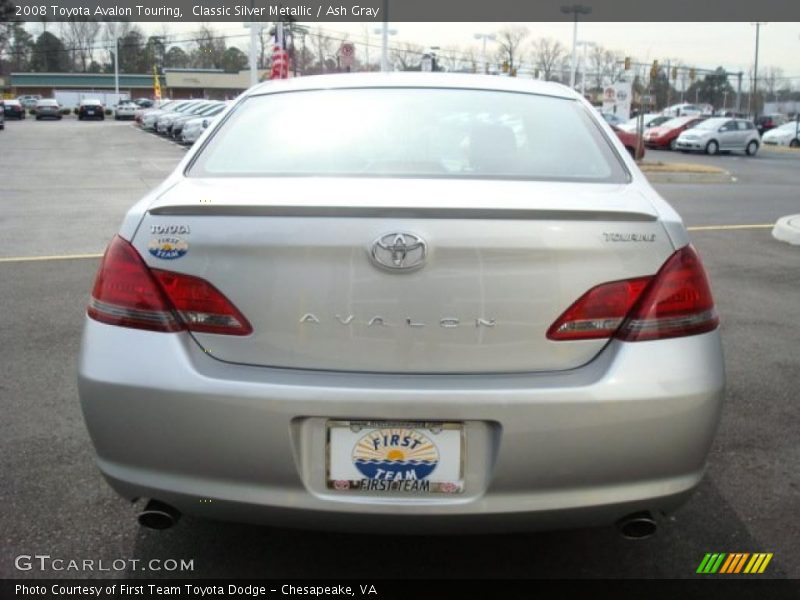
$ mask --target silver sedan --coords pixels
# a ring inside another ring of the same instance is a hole
[[[627,536],[652,535],[658,515],[675,510],[693,493],[703,476],[722,407],[725,380],[718,319],[706,273],[680,218],[647,182],[610,127],[581,96],[559,84],[505,78],[422,73],[304,77],[252,87],[216,119],[167,180],[131,208],[102,259],[88,305],[79,364],[80,401],[102,474],[124,499],[150,498],[139,519],[145,527],[168,528],[181,513],[240,521],[353,531],[511,531],[618,523]]]

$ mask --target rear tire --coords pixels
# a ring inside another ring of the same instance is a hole
[[[715,141],[711,139],[706,146],[705,150],[706,154],[711,155],[715,155],[719,153],[719,144]]]
[[[745,151],[748,156],[753,156],[757,153],[759,145],[755,140],[754,140],[749,143],[748,144]]]
[[[789,146],[793,148],[797,148],[800,147],[800,140],[796,139],[792,139],[789,145]]]

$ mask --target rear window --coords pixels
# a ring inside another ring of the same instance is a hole
[[[237,107],[191,165],[189,175],[204,177],[246,176],[320,176],[494,178],[604,182],[627,182],[628,173],[588,111],[576,101],[531,94],[457,89],[413,88],[315,90],[253,96]]]

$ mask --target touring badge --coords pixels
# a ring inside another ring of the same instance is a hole
[[[188,250],[188,244],[183,238],[172,236],[161,236],[152,238],[149,243],[148,248],[150,254],[157,258],[161,259],[170,260],[179,258],[185,255]]]
[[[404,480],[421,480],[430,476],[439,463],[439,452],[437,446],[428,438],[417,430],[402,428],[373,429],[358,440],[353,449],[352,460],[356,468],[368,479],[397,481]]]

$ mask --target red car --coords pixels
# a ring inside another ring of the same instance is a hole
[[[647,146],[653,148],[668,148],[671,150],[676,150],[676,141],[678,137],[683,131],[692,127],[707,117],[694,115],[674,118],[658,126],[648,129],[644,134],[644,141]]]
[[[613,125],[612,128],[632,157],[638,160],[643,158],[645,153],[644,145],[639,143],[639,136],[635,133],[627,132]],[[641,155],[637,156],[637,148],[640,148]]]

